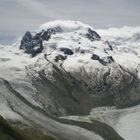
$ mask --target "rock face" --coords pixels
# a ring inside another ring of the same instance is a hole
[[[75,54],[74,53],[71,49],[67,48],[60,48],[60,51],[64,52],[64,54],[71,55]]]
[[[102,65],[106,65],[114,62],[114,60],[112,56],[108,56],[101,59],[98,55],[94,54],[93,54],[91,58],[92,60],[96,60],[100,62]]]
[[[34,35],[31,34],[31,32],[27,31],[23,37],[21,41],[20,49],[26,50],[25,51],[25,53],[31,54],[32,56],[33,57],[42,52],[43,48],[43,44],[42,46],[43,41],[46,41],[44,40],[48,41],[50,39],[51,35],[56,33],[58,32],[62,32],[62,29],[59,27],[55,27],[57,28],[50,28],[45,31],[45,30],[40,31],[42,32],[37,33]]]
[[[64,61],[67,57],[68,56],[58,55],[55,57],[55,61],[58,62],[59,60]]]
[[[31,33],[30,32],[26,32],[21,41],[20,49],[24,49],[25,51],[25,53],[32,54],[30,55],[34,56],[39,53],[43,50],[42,42],[42,38],[41,38],[37,36],[33,37]]]
[[[98,40],[102,39],[101,38],[99,34],[96,34],[98,33],[89,28],[88,31],[88,33],[86,35],[87,38],[92,41]]]

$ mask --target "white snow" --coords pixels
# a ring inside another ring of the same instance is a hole
[[[40,26],[40,30],[47,30],[48,28],[61,27],[61,29],[65,32],[70,32],[85,28],[92,28],[92,27],[79,21],[63,20],[65,21],[61,20],[55,20],[57,21],[53,21],[45,23]]]
[[[88,69],[94,65],[94,67],[98,66],[98,64],[101,68],[103,66],[97,63],[99,62],[92,61],[91,58],[92,54],[94,53],[98,55],[101,58],[108,56],[113,56],[115,62],[129,69],[134,72],[134,71],[138,70],[138,75],[140,78],[140,64],[139,66],[140,58],[140,41],[136,42],[132,40],[132,38],[135,34],[140,32],[140,27],[128,27],[128,26],[120,28],[110,28],[106,30],[97,30],[97,34],[98,32],[100,36],[101,34],[102,40],[100,41],[95,41],[93,42],[89,40],[80,34],[84,32],[85,33],[87,32],[87,28],[93,28],[88,25],[84,24],[78,21],[63,21],[57,20],[59,21],[54,21],[41,25],[40,30],[44,29],[46,30],[51,27],[61,27],[64,31],[60,33],[53,35],[52,36],[50,40],[46,42],[44,46],[47,48],[44,52],[48,52],[48,48],[54,46],[56,47],[56,50],[51,50],[51,54],[49,58],[52,62],[57,54],[64,54],[58,50],[61,48],[67,48],[71,49],[74,53],[75,54],[71,56],[67,56],[67,59],[64,61],[63,66],[66,70],[72,71],[82,66],[87,68]],[[106,43],[106,39],[107,39],[116,43],[112,43],[113,51],[110,51],[108,44]],[[116,44],[119,42],[118,46]],[[80,52],[84,52],[85,53],[80,53]]]
[[[136,33],[140,33],[140,26],[135,27],[125,26],[123,27],[117,28],[113,27],[108,29],[97,29],[97,32],[102,36],[118,37],[130,37]]]

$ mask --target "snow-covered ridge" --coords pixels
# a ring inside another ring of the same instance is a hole
[[[86,29],[91,28],[92,30],[92,27],[79,21],[71,21],[69,20],[65,21],[61,20],[57,20],[55,21],[49,22],[41,25],[39,28],[40,31],[49,29],[50,28],[61,27],[61,29],[65,32],[75,31],[79,29],[83,29],[86,28],[84,29],[88,28]]]
[[[53,38],[55,38],[55,41],[61,41],[62,44],[62,40],[67,40],[67,44],[70,45],[69,43],[73,43],[75,42],[80,44],[81,43],[80,41],[82,37],[86,42],[85,38],[91,41],[99,41],[101,38],[99,34],[98,34],[89,26],[77,21],[53,21],[55,22],[50,22],[43,25],[40,28],[36,33],[26,32],[21,41],[21,43],[20,48],[25,50],[26,53],[32,54],[32,56],[34,56],[41,52],[44,48],[43,44],[45,40],[47,42]]]
[[[138,67],[139,55],[139,34],[140,28],[138,27],[130,27],[116,28],[112,28],[105,30],[97,30],[97,32],[95,32],[91,26],[82,23],[78,21],[62,21],[58,20],[60,21],[54,21],[47,23],[44,24],[40,26],[39,30],[37,30],[37,34],[42,33],[42,34],[49,29],[53,29],[57,31],[51,35],[45,39],[42,42],[44,50],[42,48],[39,52],[43,50],[43,53],[49,54],[52,53],[49,56],[51,60],[56,60],[56,56],[58,60],[59,59],[65,59],[67,56],[66,62],[68,61],[70,68],[72,65],[72,63],[69,63],[69,59],[77,60],[77,62],[73,62],[74,64],[83,65],[83,64],[91,62],[92,55],[95,54],[101,58],[99,59],[104,59],[104,60],[108,57],[112,56],[114,60],[118,63],[122,65],[126,64],[126,65],[125,66],[133,69],[137,69]],[[90,29],[92,30],[96,33],[92,35],[96,38],[96,34],[103,38],[99,39],[92,40],[85,35],[89,33],[88,30]],[[38,49],[38,45],[35,44],[34,50]],[[127,66],[126,61],[129,61],[129,66],[128,64]],[[134,65],[134,68],[131,67],[131,65]],[[128,57],[129,54],[132,57]],[[73,55],[68,55],[68,54],[72,54]]]

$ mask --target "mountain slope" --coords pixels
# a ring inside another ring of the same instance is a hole
[[[39,87],[36,83],[34,79],[42,79],[49,82],[48,83],[53,86],[44,86],[46,89],[44,89],[46,96],[54,95],[52,100],[56,100],[51,102],[56,102],[56,105],[64,111],[71,114],[76,114],[72,112],[78,112],[78,109],[74,111],[71,111],[70,108],[65,109],[64,105],[69,107],[69,103],[72,109],[78,107],[80,112],[84,112],[84,106],[86,106],[85,110],[88,112],[92,107],[106,105],[106,101],[109,105],[116,105],[120,107],[132,105],[139,102],[139,65],[131,57],[130,64],[132,65],[136,65],[135,67],[131,66],[130,67],[123,65],[122,60],[127,62],[127,55],[132,55],[134,59],[139,60],[138,56],[133,54],[131,51],[127,53],[117,49],[119,49],[121,45],[117,48],[112,41],[107,41],[102,38],[89,26],[83,24],[79,22],[69,21],[54,21],[41,26],[40,29],[37,33],[32,34],[32,39],[27,43],[32,49],[36,48],[36,44],[32,44],[40,39],[43,48],[40,57],[36,62],[32,64],[27,68],[28,73],[36,86],[38,87],[39,95],[43,95],[42,89],[43,87]],[[66,100],[63,100],[64,95],[69,96]],[[26,52],[26,48],[23,44],[24,51]],[[83,110],[80,111],[80,105]],[[50,106],[54,109],[55,111],[54,106]],[[23,43],[25,35],[22,40]],[[47,90],[50,92],[47,94]],[[58,101],[60,96],[60,102]],[[73,107],[74,103],[76,106]],[[57,109],[55,113],[57,114]],[[51,88],[52,87],[53,89],[47,89]],[[108,102],[109,98],[110,102]]]
[[[99,34],[90,26],[77,21],[54,21],[42,25],[37,31],[33,32],[27,31],[21,40],[11,46],[0,46],[0,113],[5,119],[15,123],[20,122],[30,127],[38,127],[41,131],[63,140],[75,140],[79,139],[100,140],[105,139],[110,140],[110,137],[105,137],[108,132],[118,140],[122,139],[113,129],[99,122],[94,124],[98,125],[93,130],[91,125],[85,122],[86,128],[84,125],[77,122],[69,122],[65,120],[64,122],[58,117],[68,115],[88,115],[91,109],[102,106],[115,106],[118,108],[123,108],[139,104],[140,100],[139,72],[140,70],[139,43],[140,45],[139,33],[136,31],[128,35],[121,36],[121,33],[116,35],[110,34],[110,31],[98,30]],[[108,129],[104,133],[101,133],[101,126]],[[18,126],[22,127],[24,126],[20,125]]]

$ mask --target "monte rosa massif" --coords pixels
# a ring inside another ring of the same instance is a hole
[[[12,45],[0,45],[0,114],[11,129],[19,129],[21,135],[28,132],[25,136],[21,136],[23,139],[44,140],[56,139],[61,140],[139,140],[140,136],[139,132],[140,126],[140,45],[140,27],[129,27],[102,29],[94,29],[88,25],[78,21],[64,21],[58,20],[43,24],[35,31],[27,31],[17,42]],[[12,138],[17,139],[17,138],[10,134],[5,132],[2,132]],[[36,138],[31,134],[38,131]]]

